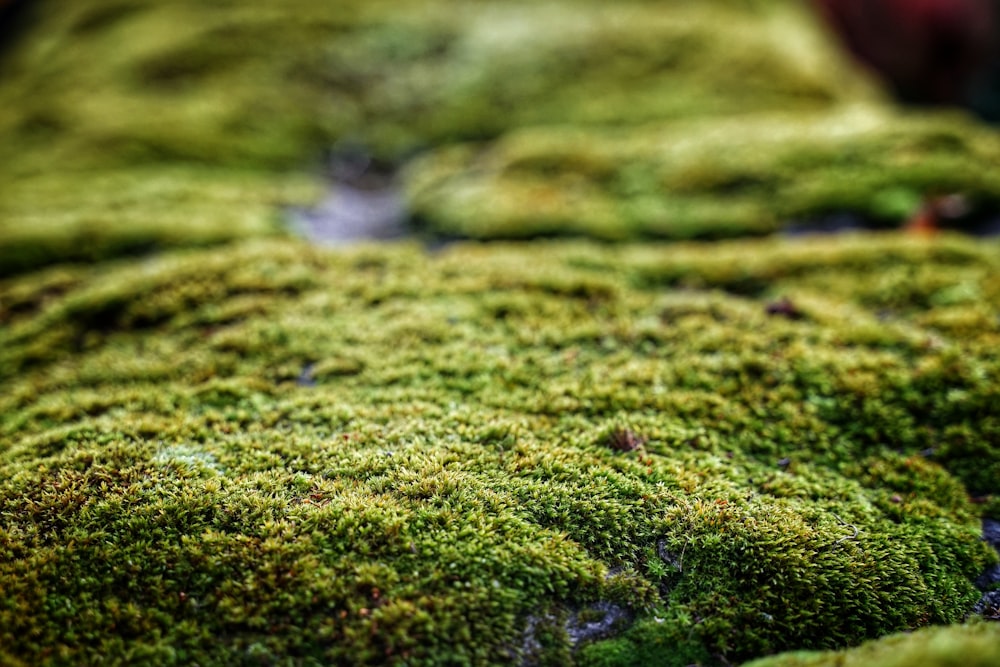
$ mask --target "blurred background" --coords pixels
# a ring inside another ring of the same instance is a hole
[[[522,239],[566,235],[610,240],[701,239],[848,228],[953,227],[983,234],[993,228],[1000,206],[1000,138],[992,125],[1000,115],[997,3],[992,0],[633,0],[611,3],[588,0],[382,0],[214,2],[175,0],[0,0],[0,276],[63,261],[88,261],[168,247],[210,244],[247,236],[298,233],[322,242],[412,234],[427,239]]]

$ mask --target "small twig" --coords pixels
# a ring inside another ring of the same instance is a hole
[[[687,637],[687,641],[690,641],[695,631],[696,627],[708,619],[700,617],[696,614],[697,619],[691,626]]]
[[[854,530],[854,534],[850,536],[846,536],[839,539],[835,541],[835,544],[838,544],[846,540],[850,540],[858,538],[859,531],[858,527],[853,524],[848,523],[836,514],[832,515],[837,519],[840,524],[851,528]]]

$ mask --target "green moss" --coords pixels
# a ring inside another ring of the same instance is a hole
[[[142,254],[177,245],[209,245],[251,236],[270,236],[284,233],[280,217],[281,208],[317,197],[319,186],[308,177],[175,166],[135,168],[131,170],[45,174],[7,184],[0,202],[0,218],[11,222],[0,226],[0,276],[19,273],[58,261],[92,261],[123,255]]]
[[[471,238],[517,238],[570,233],[612,240],[637,237],[712,238],[773,233],[792,221],[802,221],[849,210],[886,226],[896,225],[917,210],[923,196],[962,191],[974,207],[995,206],[1000,194],[1000,179],[982,166],[1000,161],[1000,142],[993,131],[953,116],[905,116],[880,107],[856,106],[815,113],[799,110],[663,123],[632,129],[535,128],[509,132],[495,143],[435,152],[412,165],[407,183],[415,212],[435,228]]]
[[[892,225],[932,193],[962,192],[976,211],[996,206],[998,141],[974,123],[953,116],[895,111],[849,69],[796,2],[462,2],[219,3],[82,0],[69,6],[29,2],[0,59],[0,591],[0,663],[9,664],[149,663],[154,664],[728,664],[787,650],[840,648],[894,632],[963,621],[980,595],[971,582],[997,557],[978,537],[981,515],[997,516],[1000,289],[997,243],[850,236],[833,240],[604,247],[587,243],[447,247],[433,255],[407,244],[332,253],[278,238],[164,253],[88,267],[64,264],[281,234],[281,211],[318,198],[322,155],[332,146],[354,144],[399,165],[411,209],[430,232],[487,238],[577,234],[613,239],[767,234],[792,219],[849,210]],[[917,637],[976,648],[992,632],[975,625]]]
[[[926,629],[909,634],[893,636],[879,641],[869,642],[858,648],[837,653],[799,653],[763,659],[750,663],[745,667],[851,667],[865,665],[878,665],[882,667],[900,667],[917,664],[933,667],[944,667],[954,665],[967,665],[971,667],[986,667],[997,664],[1000,658],[1000,625],[980,623],[968,626]]]
[[[967,494],[996,495],[996,477],[980,474],[1000,460],[989,414],[997,399],[997,246],[948,238],[847,237],[833,240],[607,248],[584,243],[449,247],[431,257],[412,244],[329,253],[296,243],[260,242],[88,268],[58,268],[0,282],[0,588],[0,645],[12,661],[39,662],[145,661],[161,663],[306,662],[493,664],[519,660],[612,664],[732,663],[784,650],[838,648],[897,631],[962,621],[980,595],[971,583],[997,556],[979,540],[979,508]],[[609,447],[607,434],[626,429],[641,447]],[[779,294],[795,304],[796,318],[767,308]],[[978,294],[976,302],[934,297],[959,288]]]
[[[991,166],[999,159],[997,139],[969,120],[927,113],[903,114],[886,103],[833,46],[801,3],[792,0],[605,3],[577,0],[544,3],[425,0],[324,3],[270,0],[252,4],[133,0],[81,0],[68,9],[50,0],[27,2],[0,59],[0,276],[63,261],[88,261],[179,245],[198,245],[273,233],[284,208],[316,202],[326,153],[357,145],[392,165],[406,164],[404,188],[413,217],[429,235],[486,238],[581,235],[605,238],[713,238],[770,233],[791,220],[852,210],[888,227],[900,223],[926,196],[955,192],[966,196],[974,212],[995,210],[1000,188]]]

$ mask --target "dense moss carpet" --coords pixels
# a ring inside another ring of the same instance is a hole
[[[527,662],[570,664],[727,664],[786,649],[841,647],[896,631],[963,620],[981,595],[971,582],[997,558],[980,538],[980,513],[995,508],[1000,467],[998,246],[952,238],[910,239],[887,237],[604,248],[588,243],[451,246],[433,254],[408,244],[327,253],[301,244],[248,243],[223,250],[182,252],[90,268],[56,268],[0,283],[0,642],[6,662],[58,662],[450,664]]]
[[[976,223],[1000,210],[1000,138],[956,111],[898,109],[845,58],[801,0],[599,1],[365,0],[267,0],[250,4],[149,0],[22,1],[0,30],[0,276],[63,260],[88,261],[182,245],[206,245],[253,235],[281,234],[285,210],[313,205],[322,192],[327,158],[362,153],[393,172],[414,229],[434,238],[518,239],[573,235],[615,240],[715,238],[769,234],[787,225],[850,213],[870,227],[898,227],[926,198],[960,194],[958,226]]]

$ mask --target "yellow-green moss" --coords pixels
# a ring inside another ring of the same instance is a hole
[[[887,226],[898,224],[929,194],[965,194],[973,212],[996,210],[1000,189],[993,167],[1000,157],[996,138],[968,119],[926,113],[904,114],[889,105],[850,65],[799,0],[660,2],[409,0],[392,2],[271,0],[251,4],[137,0],[80,0],[67,7],[52,0],[33,0],[23,4],[0,53],[0,276],[54,263],[125,255],[165,246],[203,244],[273,233],[284,206],[316,202],[324,155],[340,146],[359,146],[393,165],[407,164],[404,187],[415,222],[430,235],[512,239],[544,235],[588,235],[607,239],[725,237],[768,233],[795,219],[848,211]]]
[[[792,223],[838,213],[852,214],[886,226],[897,225],[916,211],[925,196],[961,192],[973,210],[995,209],[1000,199],[1000,176],[986,165],[1000,163],[1000,140],[995,131],[954,115],[906,115],[875,106],[852,106],[814,114],[801,110],[671,122],[628,129],[534,128],[511,132],[489,145],[476,144],[432,153],[411,165],[407,185],[414,212],[435,229],[472,238],[528,238],[539,235],[574,234],[613,240],[638,237],[683,238],[716,238],[773,233]]]
[[[310,178],[269,173],[168,166],[71,173],[42,174],[7,184],[0,200],[0,220],[10,221],[9,225],[0,224],[0,276],[24,272],[56,261],[92,261],[123,255],[142,254],[173,246],[202,246],[254,236],[271,236],[284,233],[281,208],[316,197],[320,187]]]
[[[295,167],[326,149],[325,143],[347,135],[366,142],[385,157],[460,139],[490,139],[513,127],[560,124],[607,125],[780,108],[819,110],[834,100],[871,96],[863,83],[843,70],[804,12],[785,0],[749,3],[627,2],[614,5],[586,0],[545,3],[454,0],[409,0],[389,2],[346,0],[335,5],[269,0],[252,5],[139,0],[84,0],[59,9],[49,0],[35,0],[18,28],[18,40],[6,47],[0,70],[4,75],[0,130],[7,138],[2,151],[20,158],[4,172],[21,174],[72,167],[176,161],[217,164]]]
[[[859,667],[876,665],[880,667],[906,667],[912,665],[931,667],[948,667],[960,665],[968,667],[991,667],[1000,663],[1000,624],[977,623],[973,625],[957,627],[925,629],[909,634],[896,635],[879,641],[869,642],[858,648],[842,652],[812,653],[799,653],[763,659],[749,663],[746,667]]]
[[[431,256],[412,244],[329,253],[296,243],[260,242],[88,268],[56,268],[0,283],[0,516],[0,650],[13,661],[71,663],[106,661],[218,664],[239,662],[493,664],[515,661],[682,665],[732,663],[784,650],[839,648],[888,633],[963,620],[980,595],[971,583],[997,556],[979,539],[979,509],[968,496],[997,494],[998,465],[998,247],[955,239],[858,238],[609,248],[582,243],[449,247]],[[608,431],[625,428],[643,442],[629,452],[608,444]],[[780,295],[796,307],[794,317],[768,307]],[[588,635],[579,629],[607,618],[608,630]]]
[[[946,114],[900,114],[857,77],[793,0],[692,2],[270,1],[247,4],[136,0],[25,3],[0,57],[0,277],[0,315],[0,664],[663,664],[729,664],[785,650],[841,648],[896,631],[963,621],[980,595],[971,582],[997,557],[979,538],[979,517],[999,512],[1000,250],[995,242],[887,237],[609,248],[586,243],[448,247],[431,256],[414,243],[330,253],[282,239],[172,252],[91,267],[46,265],[280,233],[281,210],[316,199],[323,153],[342,140],[400,164],[411,209],[431,233],[494,238],[573,233],[616,239],[761,234],[795,218],[845,210],[892,223],[927,195],[959,191],[975,209],[996,206],[998,141],[973,122]],[[972,626],[920,637],[975,649],[993,632]]]

